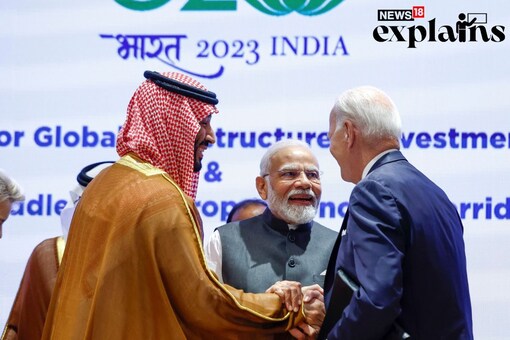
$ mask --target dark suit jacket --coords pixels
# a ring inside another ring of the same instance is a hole
[[[385,155],[375,163],[368,175],[356,185],[350,197],[348,213],[344,219],[340,234],[329,262],[325,284],[325,298],[327,313],[321,336],[330,340],[337,339],[382,339],[396,320],[413,339],[472,339],[472,322],[463,237],[463,227],[456,209],[442,190],[408,162],[399,151]],[[335,274],[341,267],[360,287],[344,310],[330,308],[339,292],[334,289]],[[343,230],[347,231],[342,238]]]

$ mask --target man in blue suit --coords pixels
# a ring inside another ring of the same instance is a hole
[[[462,224],[456,209],[442,190],[406,160],[399,150],[401,131],[400,116],[391,99],[384,92],[372,87],[361,87],[345,91],[336,101],[329,118],[330,151],[340,167],[343,180],[356,184],[349,199],[349,206],[329,262],[325,284],[326,317],[318,337],[324,339],[388,339],[397,324],[414,339],[473,339],[471,308],[467,276]],[[356,292],[345,300],[346,289],[340,273],[351,279]],[[343,297],[345,304],[339,302]]]

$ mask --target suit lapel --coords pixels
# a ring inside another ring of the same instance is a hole
[[[331,300],[335,298],[334,289],[334,283],[337,271],[336,266],[339,248],[341,243],[341,239],[347,228],[347,222],[349,215],[349,210],[347,209],[336,241],[329,260],[324,285],[325,297],[326,315],[318,337],[318,339],[325,339],[327,335],[337,320],[338,311],[333,310],[335,305]]]

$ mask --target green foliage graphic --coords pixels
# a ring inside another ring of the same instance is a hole
[[[152,10],[160,7],[164,5],[170,1],[171,0],[148,0],[144,1],[140,0],[115,0],[115,2],[116,2],[122,6],[132,10],[141,11]]]
[[[312,16],[322,14],[330,10],[342,2],[344,0],[246,0],[249,4],[261,12],[269,15],[278,16],[286,15],[293,12],[297,12],[303,15]]]

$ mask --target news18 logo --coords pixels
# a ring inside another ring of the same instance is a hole
[[[417,18],[425,18],[425,6],[413,6],[412,9],[379,9],[377,13],[378,21],[412,21]]]
[[[472,13],[459,13],[455,25],[439,25],[435,18],[427,21],[422,25],[410,25],[389,24],[389,22],[412,22],[416,19],[425,19],[425,6],[414,6],[410,9],[379,9],[377,12],[377,20],[385,23],[374,28],[373,33],[373,38],[378,42],[402,42],[407,43],[407,48],[416,48],[418,43],[427,42],[440,42],[444,43],[449,42],[501,42],[505,40],[505,26],[500,25],[488,26],[488,14],[482,12]]]

